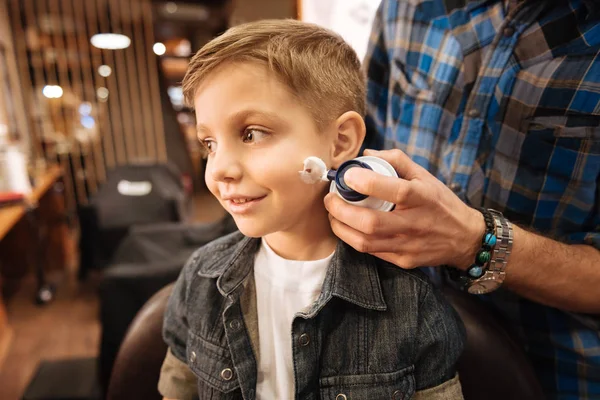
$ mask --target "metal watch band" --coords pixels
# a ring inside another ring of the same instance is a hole
[[[512,251],[513,239],[513,231],[511,223],[499,212],[489,208],[489,212],[493,215],[496,231],[497,242],[493,250],[489,266],[489,271],[493,273],[495,279],[502,283],[505,276],[505,269],[508,262],[508,259]]]

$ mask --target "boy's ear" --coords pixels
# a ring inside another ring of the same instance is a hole
[[[337,169],[342,162],[356,157],[359,152],[365,136],[366,130],[364,121],[360,114],[354,111],[348,111],[340,116],[334,123],[336,136],[333,142],[332,157],[332,167]]]

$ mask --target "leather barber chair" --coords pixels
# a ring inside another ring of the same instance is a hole
[[[517,341],[514,335],[500,323],[501,319],[496,317],[480,303],[474,300],[472,296],[449,287],[443,287],[443,291],[446,298],[458,313],[465,326],[467,334],[466,344],[457,366],[465,400],[505,400],[509,399],[530,400],[541,400],[545,398],[536,376],[521,346]]]
[[[468,336],[465,350],[458,364],[463,393],[466,400],[505,400],[509,399],[530,400],[543,399],[542,391],[523,351],[505,328],[485,309],[466,294],[449,288],[444,290],[447,298],[455,308],[465,324]],[[151,298],[140,311],[132,323],[119,351],[108,389],[107,400],[144,399],[161,399],[157,387],[160,370],[167,348],[162,339],[161,334],[163,315],[172,285],[164,288]]]
[[[151,297],[138,313],[132,322],[122,343],[113,368],[106,398],[111,399],[133,399],[158,400],[163,399],[157,389],[158,382],[161,366],[167,351],[167,347],[162,338],[163,317],[173,285],[169,284]]]

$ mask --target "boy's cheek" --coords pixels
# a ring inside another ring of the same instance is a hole
[[[205,182],[207,187],[213,196],[214,196],[220,201],[221,201],[218,189],[218,187],[217,183],[212,180],[209,176],[209,173],[206,173],[205,178]]]

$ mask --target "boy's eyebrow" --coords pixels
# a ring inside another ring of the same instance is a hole
[[[282,122],[282,119],[277,113],[263,110],[249,109],[245,109],[234,113],[231,117],[232,120],[243,120],[254,116],[258,117],[262,117],[276,122]]]
[[[245,109],[232,114],[229,118],[230,121],[241,121],[251,117],[261,117],[267,119],[272,122],[281,125],[286,124],[285,120],[280,117],[277,113],[263,110],[249,109]],[[197,123],[196,130],[197,134],[204,133],[209,133],[210,129],[201,123]]]
[[[201,132],[210,132],[210,131],[207,127],[200,123],[199,122],[196,126],[196,134],[199,135],[200,135]]]

